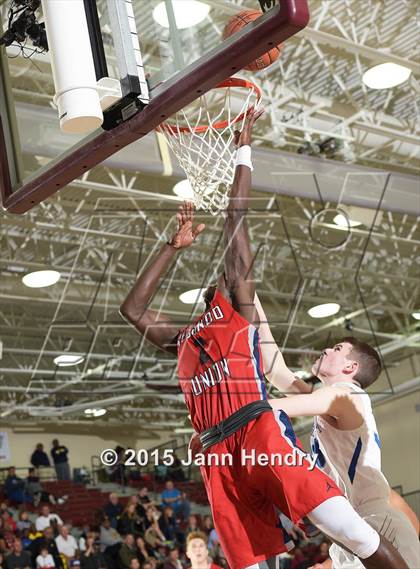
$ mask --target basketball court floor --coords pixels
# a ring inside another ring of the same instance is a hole
[[[391,485],[400,489],[413,509],[419,512],[420,312],[419,59],[416,0],[284,0],[226,38],[226,26],[240,11],[261,9],[258,0],[85,1],[88,25],[80,29],[80,20],[61,20],[52,0],[44,0],[35,13],[39,25],[51,9],[47,24],[48,52],[28,38],[28,27],[1,47],[0,90],[0,182],[3,208],[0,214],[0,466],[26,469],[35,444],[49,445],[57,436],[70,450],[72,467],[91,469],[105,448],[151,449],[171,443],[183,449],[193,431],[178,384],[176,359],[155,349],[129,327],[117,312],[138,274],[170,236],[182,199],[196,199],[198,220],[207,223],[204,235],[169,270],[152,304],[182,323],[202,313],[201,291],[220,271],[223,248],[223,213],[232,179],[232,132],[260,97],[266,114],[255,126],[253,149],[254,168],[248,226],[255,262],[256,286],[276,340],[290,368],[299,378],[311,380],[311,364],[325,346],[351,334],[377,348],[385,365],[379,380],[369,389],[382,442],[383,470]],[[94,86],[73,105],[56,96],[52,64],[64,93],[76,74],[94,69]],[[11,12],[19,3],[0,0],[3,34],[11,27]],[[280,46],[267,67],[251,71],[244,68],[276,46]],[[307,447],[312,421],[307,418],[297,418],[293,425]],[[92,94],[96,117],[83,105]],[[225,121],[224,129],[196,129]],[[42,26],[32,33],[42,40]],[[242,81],[225,85],[232,76]],[[76,62],[72,70],[65,57]],[[271,386],[268,393],[280,396]]]

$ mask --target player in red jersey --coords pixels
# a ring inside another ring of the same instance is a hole
[[[209,559],[209,554],[206,535],[200,531],[195,531],[188,534],[186,542],[186,555],[191,561],[191,569],[223,569],[210,560]]]
[[[253,303],[255,289],[252,277],[252,259],[245,216],[247,212],[251,179],[250,145],[252,126],[261,113],[251,112],[241,133],[237,134],[238,151],[235,174],[225,221],[225,270],[216,287],[209,287],[205,295],[206,311],[191,325],[179,330],[167,316],[148,308],[162,276],[169,267],[178,251],[190,246],[204,229],[204,223],[193,229],[193,206],[185,203],[178,215],[178,230],[170,242],[163,246],[157,257],[142,273],[121,307],[122,316],[156,346],[178,356],[180,382],[195,430],[199,433],[205,456],[230,457],[231,462],[214,466],[205,463],[201,468],[211,506],[216,530],[231,569],[272,568],[278,565],[278,554],[286,550],[278,520],[278,509],[295,522],[305,516],[332,538],[350,549],[368,569],[408,569],[398,552],[363,520],[356,513],[332,481],[318,469],[310,470],[310,464],[299,447],[290,422],[285,413],[276,418],[266,399],[258,333],[258,314]],[[292,450],[299,460],[292,466],[258,460],[265,455],[285,457]],[[259,458],[244,464],[244,453]]]

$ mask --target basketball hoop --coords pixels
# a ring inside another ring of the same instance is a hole
[[[156,130],[164,135],[169,146],[177,158],[193,189],[196,208],[204,209],[214,215],[227,207],[230,189],[233,182],[235,170],[235,159],[234,134],[236,130],[242,130],[246,118],[252,109],[258,108],[262,95],[260,88],[248,80],[237,78],[231,78],[220,83],[212,90],[201,96],[190,105],[176,113],[171,122],[162,123]]]

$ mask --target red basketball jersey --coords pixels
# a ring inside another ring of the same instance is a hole
[[[180,385],[184,395],[194,429],[199,433],[224,419],[245,405],[256,400],[266,399],[266,394],[258,332],[256,328],[238,313],[217,289],[210,306],[194,323],[181,330],[178,336],[178,369]]]

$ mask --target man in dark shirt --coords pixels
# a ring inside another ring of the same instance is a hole
[[[47,454],[44,450],[43,448],[43,444],[40,443],[36,445],[36,448],[32,454],[31,457],[30,461],[32,465],[36,468],[40,467],[41,466],[49,467],[51,466],[50,461]]]
[[[44,547],[47,549],[49,554],[51,554],[54,560],[56,569],[62,569],[63,565],[62,560],[58,551],[56,543],[54,537],[54,533],[52,527],[46,527],[44,531],[43,530],[43,535],[33,540],[28,548],[32,554],[32,559],[35,563],[36,558]]]
[[[119,499],[116,493],[109,493],[109,500],[103,508],[105,515],[110,519],[111,527],[116,528],[117,526],[117,522],[123,511],[123,506],[119,503]]]
[[[169,554],[164,563],[163,568],[164,569],[182,569],[182,565],[179,559],[179,549],[176,547],[169,551]]]
[[[70,469],[68,461],[68,449],[64,446],[59,444],[58,438],[52,441],[53,448],[51,450],[51,455],[53,459],[57,477],[58,480],[71,480]]]
[[[19,538],[15,538],[12,547],[12,551],[5,559],[5,563],[6,569],[32,569],[33,565],[32,563],[31,554],[27,551],[23,550],[22,542]]]
[[[81,569],[105,569],[107,566],[105,558],[100,551],[100,543],[96,539],[94,535],[90,535],[86,541],[86,550],[81,554],[80,559],[80,563]]]
[[[8,475],[5,480],[4,485],[4,490],[7,498],[11,501],[15,503],[20,504],[24,502],[33,502],[33,497],[28,494],[25,490],[25,483],[23,479],[19,478],[16,474],[15,468],[11,467],[8,471]]]

